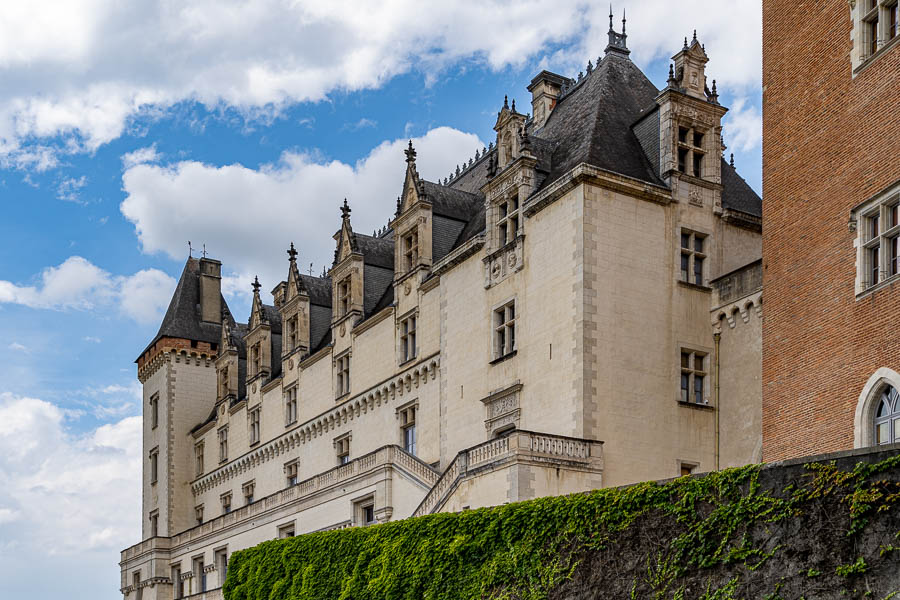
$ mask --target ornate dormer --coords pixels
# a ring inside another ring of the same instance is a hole
[[[721,136],[721,119],[728,110],[719,104],[715,81],[709,90],[706,85],[705,66],[708,60],[704,47],[697,39],[695,32],[691,43],[685,38],[683,47],[673,58],[666,86],[656,99],[659,109],[660,155],[660,176],[675,189],[676,198],[700,205],[712,205],[717,211],[721,211],[721,158],[724,148]]]
[[[282,350],[282,360],[286,360],[296,353],[301,357],[309,353],[310,343],[310,299],[299,272],[296,261],[297,253],[292,242],[287,253],[289,257],[289,271],[287,280],[282,285],[281,301],[276,303],[281,312],[283,325]]]
[[[268,315],[259,293],[261,285],[256,277],[252,285],[253,291],[253,298],[250,319],[248,325],[248,333],[246,337],[247,357],[247,384],[262,378],[264,384],[272,372],[271,339],[272,333]]]
[[[524,128],[527,116],[517,112],[514,99],[510,108],[507,95],[505,96],[503,107],[498,113],[498,117],[494,129],[497,133],[497,169],[503,170],[520,156],[520,136]]]
[[[341,229],[333,236],[336,242],[335,259],[330,274],[332,281],[333,307],[332,326],[337,325],[347,319],[354,321],[363,315],[363,277],[364,269],[363,256],[358,247],[357,242],[350,223],[350,208],[345,198],[341,208],[342,218]]]
[[[405,150],[407,167],[405,179],[396,217],[390,225],[394,232],[395,272],[395,285],[411,278],[410,284],[415,285],[420,279],[412,276],[417,273],[426,273],[432,264],[432,205],[425,193],[425,186],[416,169],[416,152],[410,140],[409,147]]]
[[[217,392],[216,403],[237,399],[239,382],[238,378],[239,350],[239,344],[235,338],[234,324],[229,315],[223,315],[221,326],[220,351],[215,363],[217,376]]]

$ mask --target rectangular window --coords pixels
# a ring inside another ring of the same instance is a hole
[[[149,458],[150,484],[156,484],[158,477],[158,461],[159,451],[158,447],[157,447],[150,451]]]
[[[401,321],[401,363],[411,360],[416,357],[416,316],[413,315]]]
[[[260,441],[260,409],[258,406],[249,412],[249,441],[250,445],[254,445]]]
[[[133,573],[133,588],[134,586],[136,600],[142,600],[142,589],[140,586],[140,571]]]
[[[900,209],[900,185],[896,185],[891,189],[870,201],[868,205],[855,209],[852,214],[857,231],[858,262],[857,283],[857,294],[863,293],[867,289],[900,275]]]
[[[195,445],[195,467],[196,465],[195,473],[197,477],[201,476],[204,472],[204,444],[205,443],[201,442]]]
[[[498,245],[503,246],[515,240],[518,233],[519,225],[519,207],[518,196],[500,201],[498,208],[498,219],[497,223],[498,239]]]
[[[252,371],[250,375],[254,376],[260,373],[261,367],[261,360],[260,343],[257,343],[252,346],[251,351],[251,365]]]
[[[336,439],[334,443],[338,464],[343,465],[349,463],[350,459],[350,435],[346,435]]]
[[[376,521],[374,511],[374,496],[369,496],[369,497],[356,501],[353,506],[354,524],[358,526],[366,526],[374,524]]]
[[[679,172],[691,175],[698,178],[703,176],[702,167],[702,162],[705,155],[703,147],[705,132],[686,127],[679,127],[678,131],[677,154],[677,168]]]
[[[245,506],[254,503],[255,481],[251,481],[246,483],[242,486],[242,490],[245,502]]]
[[[173,600],[180,600],[184,595],[184,582],[181,577],[181,570],[180,565],[173,565],[171,568],[171,579],[173,587]]]
[[[203,515],[204,509],[203,505],[199,505],[195,507],[195,519],[198,526],[203,523]]]
[[[706,404],[705,394],[706,362],[707,355],[702,352],[683,349],[680,354],[680,401],[685,402],[692,402],[698,404]]]
[[[706,236],[698,233],[682,230],[681,235],[681,247],[680,264],[681,280],[687,282],[702,286],[704,282],[705,244]]]
[[[219,586],[223,585],[227,577],[228,563],[227,549],[223,548],[215,551],[215,566],[219,573]]]
[[[417,231],[414,230],[403,237],[403,256],[405,271],[407,272],[413,269],[418,263],[418,236]]]
[[[296,386],[285,392],[285,425],[287,426],[296,423],[298,416],[298,411],[297,413],[298,406],[297,399],[298,387]]]
[[[293,461],[286,463],[284,467],[284,471],[286,476],[286,486],[289,487],[296,485],[298,482],[299,460],[293,460]]]
[[[278,538],[282,539],[286,538],[295,537],[295,523],[288,523],[290,524],[283,525],[278,528]]]
[[[678,171],[682,173],[687,173],[687,165],[689,150],[685,148],[678,148]]]
[[[880,279],[879,277],[880,271],[880,246],[878,245],[869,249],[869,257],[868,261],[869,267],[869,285],[874,285],[878,283]]]
[[[150,398],[149,403],[150,411],[151,429],[157,428],[158,424],[158,394],[155,394]]]
[[[159,535],[158,524],[158,511],[156,510],[151,512],[149,517],[150,531],[150,537],[156,537]]]
[[[693,154],[693,170],[692,174],[698,178],[702,176],[701,169],[702,164],[703,154],[695,151]]]
[[[900,11],[900,3],[895,3],[887,8],[888,14],[888,20],[887,39],[888,41],[894,39],[900,32],[897,28],[900,28]]]
[[[349,312],[351,303],[351,280],[349,275],[345,279],[338,284],[338,295],[339,317],[346,315]]]
[[[336,397],[339,398],[350,392],[350,358],[349,354],[346,354],[335,360],[336,384]]]
[[[219,455],[219,462],[226,462],[228,457],[228,427],[226,426],[218,429]]]
[[[501,358],[510,354],[516,350],[515,333],[515,323],[516,319],[515,300],[514,300],[501,307],[493,310],[494,344],[494,359]]]
[[[202,556],[194,558],[193,563],[193,572],[195,576],[199,578],[199,588],[198,592],[203,592],[207,591],[207,581],[204,560]]]
[[[363,525],[370,525],[375,523],[374,510],[374,505],[367,505],[362,508],[363,512]]]
[[[227,492],[220,497],[222,508],[222,515],[227,514],[231,512],[232,504],[232,496],[231,492]]]
[[[288,344],[287,352],[293,351],[297,347],[298,343],[298,318],[295,314],[295,316],[288,320],[288,338],[287,336]]]
[[[893,276],[900,273],[900,235],[889,239],[889,255],[888,276]]]
[[[416,415],[417,407],[414,405],[404,409],[399,412],[400,423],[404,450],[411,455],[416,455],[416,446],[417,442],[416,437]]]

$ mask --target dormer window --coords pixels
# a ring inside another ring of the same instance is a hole
[[[350,308],[351,281],[349,276],[348,276],[338,284],[338,297],[339,317],[346,315],[349,312]]]
[[[404,236],[402,246],[405,271],[410,271],[418,264],[418,233],[414,230]]]
[[[699,178],[703,176],[703,160],[705,156],[703,145],[705,135],[704,132],[685,127],[678,127],[678,145],[677,152],[679,172]]]
[[[900,4],[895,0],[859,0],[853,10],[854,22],[858,51],[854,53],[854,67],[861,65],[876,55],[881,49],[894,42],[900,34]]]
[[[498,222],[497,226],[498,236],[498,243],[501,247],[513,241],[518,233],[519,223],[519,208],[518,197],[514,197],[501,201],[498,207]]]

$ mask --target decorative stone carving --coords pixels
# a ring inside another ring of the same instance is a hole
[[[510,426],[518,428],[521,414],[519,393],[523,385],[517,383],[494,393],[482,400],[486,409],[486,416],[485,425],[489,438],[497,432]]]

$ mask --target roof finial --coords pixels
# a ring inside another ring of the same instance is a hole
[[[675,82],[676,82],[674,74],[674,66],[670,62],[667,84],[671,86],[674,86]]]
[[[688,45],[687,38],[686,36],[684,39],[684,44],[683,49],[688,49]]]
[[[251,285],[253,292],[254,295],[257,296],[259,295],[259,291],[261,287],[261,284],[259,283],[258,276],[254,276],[254,281]]]
[[[311,278],[313,271],[313,264],[312,261],[309,265],[308,273]]]
[[[202,249],[201,254],[203,258],[206,258],[207,256],[207,250],[206,252],[205,242],[202,246]]]
[[[735,164],[734,163],[734,155],[732,152],[730,155],[730,161],[729,163],[732,168],[734,168]]]
[[[697,42],[697,32],[695,28],[693,31],[693,38],[692,42]]]
[[[293,264],[296,260],[296,256],[299,254],[298,253],[295,249],[293,242],[292,243],[291,241],[289,250],[287,250],[287,253],[289,257],[289,262]]]
[[[592,73],[593,69],[593,65],[590,59],[589,60],[586,69],[587,74],[589,75]]]
[[[398,196],[396,202],[396,210],[395,215],[399,216],[399,215],[401,211],[401,206],[402,202],[401,201],[401,196]]]
[[[189,258],[192,258],[192,253],[193,251],[191,241],[188,241],[189,253]]]
[[[516,112],[515,99],[513,99],[512,102],[511,108],[512,112]]]
[[[346,197],[343,201],[343,204],[341,208],[342,218],[344,220],[349,220],[351,210],[349,206]]]
[[[504,97],[504,101],[503,108],[509,108],[508,101],[508,97],[506,94]]]
[[[416,152],[413,147],[411,139],[409,141],[408,148],[404,152],[406,156],[406,163],[414,163],[416,158]]]
[[[613,15],[612,4],[610,4],[609,21],[609,31],[612,32],[613,30]]]
[[[623,6],[623,14],[622,25],[623,23],[622,33],[624,36],[626,28],[625,8]]]

